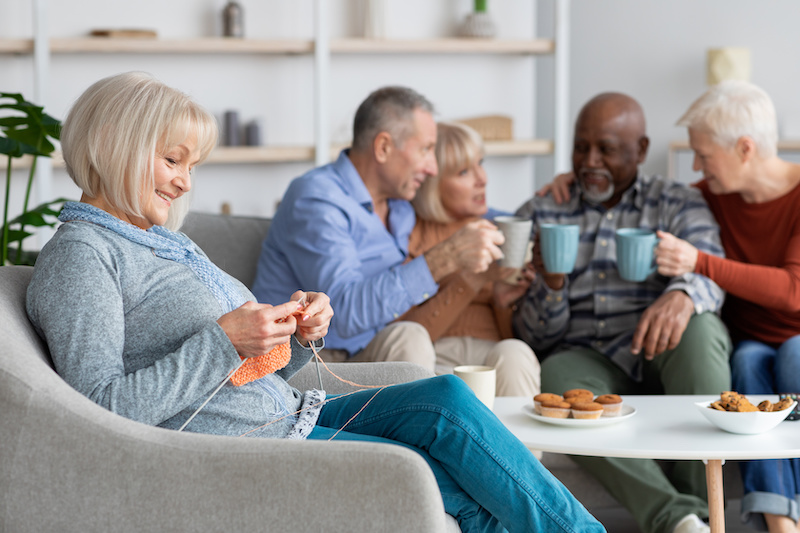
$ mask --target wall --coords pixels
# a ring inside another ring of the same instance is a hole
[[[752,68],[751,81],[765,89],[773,98],[778,112],[780,127],[790,137],[799,138],[800,110],[800,64],[797,60],[800,40],[797,23],[800,19],[800,3],[795,0],[772,0],[766,3],[747,0],[681,0],[659,1],[623,0],[572,0],[571,12],[570,119],[573,123],[581,105],[599,91],[622,91],[638,99],[645,109],[651,141],[650,155],[643,168],[648,172],[667,174],[667,147],[670,141],[688,138],[685,129],[673,125],[693,101],[706,89],[706,49],[726,46],[744,46],[751,48]],[[682,179],[693,182],[699,175],[681,172]]]
[[[644,171],[667,174],[667,146],[671,140],[687,138],[684,130],[673,125],[691,101],[705,90],[705,56],[707,48],[730,45],[751,47],[753,63],[752,80],[773,95],[783,130],[799,137],[800,100],[797,96],[800,65],[793,56],[800,47],[800,35],[794,26],[800,18],[800,3],[795,0],[677,0],[656,2],[636,0],[571,0],[570,43],[570,123],[586,99],[603,90],[623,91],[639,99],[647,115],[651,147]],[[332,141],[345,141],[356,104],[372,89],[385,83],[403,83],[417,88],[435,102],[443,119],[498,112],[514,115],[517,138],[552,135],[552,59],[488,56],[334,56],[330,92]],[[311,144],[313,140],[312,57],[223,57],[210,59],[198,56],[56,56],[47,110],[62,118],[70,103],[92,80],[121,70],[144,69],[189,92],[218,115],[235,105],[244,118],[263,118],[268,144]],[[161,36],[178,38],[219,34],[219,13],[224,0],[123,1],[115,0],[50,0],[49,26],[54,37],[82,36],[93,26],[155,28]],[[274,165],[209,166],[198,171],[195,207],[216,212],[224,200],[232,203],[236,213],[269,215],[289,180],[311,167],[310,162]],[[468,0],[387,0],[387,36],[391,38],[423,38],[452,34],[472,3]],[[247,36],[268,38],[313,36],[312,0],[242,0],[247,12]],[[535,171],[531,158],[492,158],[486,162],[491,178],[489,201],[500,208],[513,209],[534,189],[549,180],[555,170],[549,158],[538,158]],[[547,37],[555,0],[492,0],[490,8],[503,38],[530,38],[536,33]],[[29,0],[0,0],[0,37],[30,37],[32,25]],[[0,55],[0,90],[32,92],[31,58]],[[360,26],[357,0],[330,0],[331,37],[358,35]],[[57,170],[54,194],[75,194],[74,186]],[[12,208],[19,203],[12,192]]]
[[[72,101],[93,81],[114,73],[131,70],[145,70],[192,95],[220,118],[226,109],[238,109],[243,121],[259,118],[265,126],[264,136],[270,145],[314,145],[313,56],[244,55],[53,54],[46,112],[63,119]],[[414,87],[435,103],[440,120],[496,113],[513,115],[516,138],[533,138],[535,120],[534,95],[536,57],[524,56],[468,55],[408,55],[335,55],[332,59],[329,93],[332,142],[346,142],[350,136],[351,120],[357,106],[371,90],[386,84],[401,84]],[[220,15],[225,0],[140,0],[136,2],[113,0],[50,0],[48,14],[49,33],[53,37],[82,37],[92,28],[142,28],[156,30],[162,39],[220,36]],[[196,172],[193,203],[195,210],[218,212],[223,202],[230,203],[235,214],[270,216],[290,180],[314,166],[310,163],[205,165]],[[386,37],[390,39],[418,39],[454,36],[463,17],[471,10],[472,0],[386,0]],[[245,10],[245,33],[249,38],[314,38],[313,0],[240,0]],[[534,190],[532,157],[500,157],[486,160],[491,179],[489,201],[498,208],[513,209]],[[495,0],[490,7],[498,26],[498,38],[531,39],[536,28],[535,5],[528,0]],[[0,38],[31,38],[32,26],[30,3],[24,0],[0,0]],[[360,0],[330,0],[328,24],[331,38],[361,36]],[[31,57],[0,55],[0,91],[20,91],[33,98]],[[52,196],[78,197],[79,192],[62,169],[55,169]],[[16,173],[11,206],[21,205],[22,173]]]

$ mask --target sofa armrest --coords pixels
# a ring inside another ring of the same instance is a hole
[[[371,363],[331,363],[319,364],[319,374],[322,380],[322,388],[329,394],[341,394],[357,390],[358,388],[338,380],[336,376],[361,385],[390,385],[428,378],[434,375],[423,367],[409,362],[375,362]],[[290,385],[302,391],[314,388],[319,390],[320,386],[316,363],[313,359],[289,380]]]
[[[59,385],[55,391],[36,390],[12,378],[0,392],[2,435],[0,453],[0,531],[113,531],[117,532],[160,531],[323,531],[331,528],[350,531],[397,531],[399,523],[408,531],[442,531],[446,517],[437,484],[427,463],[418,455],[402,447],[378,443],[307,441],[224,437],[184,433],[147,426],[116,416]]]

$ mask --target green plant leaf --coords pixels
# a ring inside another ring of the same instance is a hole
[[[17,229],[13,229],[9,228],[9,242],[16,242],[20,240],[28,237],[33,234],[29,232]],[[0,232],[2,229],[0,227]]]
[[[13,116],[4,117],[0,118],[0,127],[11,128],[26,124],[27,124],[27,118],[23,117]]]

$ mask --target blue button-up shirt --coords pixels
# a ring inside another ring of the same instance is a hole
[[[325,345],[333,349],[343,349],[353,354],[364,348],[382,328],[413,306],[423,302],[438,290],[423,255],[405,263],[408,253],[408,237],[415,224],[414,209],[408,201],[389,199],[389,230],[374,212],[372,200],[361,178],[349,159],[347,151],[343,151],[335,162],[312,170],[291,183],[276,213],[261,252],[253,291],[259,302],[274,304],[286,302],[295,290],[320,291],[329,295],[335,313]]]
[[[623,195],[619,203],[610,209],[582,202],[577,185],[572,185],[569,202],[558,206],[550,196],[533,198],[518,210],[518,214],[532,218],[534,237],[542,223],[576,224],[580,226],[580,244],[575,268],[567,277],[562,290],[552,290],[538,275],[514,316],[515,332],[542,355],[553,349],[560,350],[578,346],[591,348],[606,355],[634,379],[641,380],[641,355],[633,355],[630,350],[633,334],[643,312],[666,291],[682,290],[691,298],[696,314],[707,311],[718,312],[721,307],[724,293],[714,282],[703,276],[692,274],[669,278],[653,273],[643,283],[622,280],[617,271],[615,233],[618,228],[642,228],[667,231],[707,253],[722,256],[719,229],[701,194],[696,188],[640,175],[635,182]]]

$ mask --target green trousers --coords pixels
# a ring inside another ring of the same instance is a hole
[[[546,358],[542,364],[542,391],[560,394],[571,388],[587,388],[597,395],[610,393],[625,394],[717,394],[730,388],[729,358],[731,343],[726,328],[714,313],[703,313],[692,317],[678,347],[658,355],[651,361],[645,362],[643,381],[637,383],[602,354],[587,348],[578,348],[556,353]],[[675,525],[685,516],[693,513],[701,517],[708,517],[707,496],[704,464],[699,461],[681,461],[670,464],[668,469],[662,469],[655,460],[573,456],[573,460],[597,478],[615,498],[631,512],[644,533],[671,533]]]

